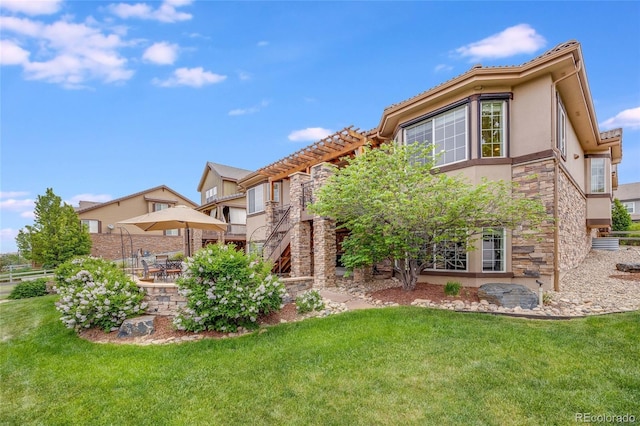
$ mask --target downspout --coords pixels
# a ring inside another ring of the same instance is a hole
[[[554,245],[554,272],[553,281],[554,291],[559,292],[560,288],[559,281],[560,277],[559,258],[559,245],[560,233],[558,225],[559,191],[559,178],[560,168],[557,153],[554,157]],[[582,62],[578,60],[574,71],[558,79],[552,83],[551,90],[551,117],[553,141],[552,148],[557,148],[557,112],[556,88],[558,83],[577,74],[582,68]]]

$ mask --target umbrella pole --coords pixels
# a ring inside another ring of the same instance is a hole
[[[190,232],[190,228],[188,227],[186,228],[187,250],[187,257],[190,257],[191,255],[191,243]]]

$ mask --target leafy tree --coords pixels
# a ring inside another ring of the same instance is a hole
[[[48,267],[54,267],[76,256],[90,254],[91,244],[90,236],[86,227],[82,226],[79,218],[72,206],[62,202],[61,198],[53,193],[52,189],[48,188],[44,196],[38,196],[35,205],[35,220],[32,226],[28,225],[19,231],[16,242],[21,254],[27,259],[35,263]]]
[[[537,228],[548,217],[540,200],[530,200],[513,191],[512,183],[484,180],[478,185],[470,185],[461,175],[449,175],[435,171],[430,147],[422,147],[417,144],[407,145],[387,144],[377,149],[366,148],[362,154],[347,160],[347,166],[338,170],[316,194],[316,201],[310,208],[318,214],[336,219],[339,224],[351,232],[343,243],[345,253],[342,259],[347,267],[353,268],[369,266],[388,258],[394,260],[394,268],[400,277],[405,291],[414,289],[420,272],[433,260],[434,253],[431,248],[440,243],[450,242],[463,245],[468,250],[473,250],[475,241],[485,228],[513,228],[525,224],[529,229],[528,235],[534,235]]]
[[[617,197],[612,206],[612,231],[627,231],[631,227],[632,221],[631,217],[627,210]]]

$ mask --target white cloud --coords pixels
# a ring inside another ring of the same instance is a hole
[[[263,100],[259,105],[255,105],[251,107],[242,109],[243,108],[235,109],[229,111],[228,115],[233,116],[237,116],[251,114],[258,112],[269,105],[269,101]]]
[[[146,3],[139,3],[133,4],[123,3],[111,4],[107,7],[113,14],[123,19],[136,18],[146,20],[153,20],[168,23],[190,20],[193,15],[176,10],[176,8],[188,5],[193,1],[190,0],[165,0],[156,10]]]
[[[289,134],[288,139],[295,142],[304,141],[315,141],[320,140],[335,132],[331,130],[319,127],[313,127],[294,131]]]
[[[0,199],[5,198],[21,197],[25,196],[29,194],[29,192],[23,191],[0,191]]]
[[[12,41],[8,40],[0,40],[0,65],[20,65],[28,62],[29,57],[30,53],[22,48]]]
[[[7,228],[2,228],[0,231],[0,252],[5,253],[17,252],[15,240],[18,234],[19,229]]]
[[[547,44],[545,38],[538,34],[534,28],[527,24],[520,24],[508,28],[497,34],[492,35],[480,41],[471,43],[456,49],[456,52],[463,57],[469,57],[471,62],[484,59],[493,59],[510,57],[520,54],[532,54]]]
[[[239,71],[238,74],[238,78],[243,81],[246,81],[251,79],[251,74],[247,72],[243,71]]]
[[[109,83],[122,81],[130,79],[134,72],[127,68],[127,60],[117,50],[127,45],[118,35],[105,33],[89,21],[82,23],[76,23],[65,20],[61,20],[48,24],[38,21],[4,16],[0,16],[0,25],[5,33],[9,32],[29,39],[32,49],[37,51],[37,60],[30,60],[31,56],[29,51],[14,44],[10,49],[13,61],[21,60],[26,79],[39,80],[60,84],[67,88],[84,88],[84,83],[91,80],[98,80]],[[5,59],[3,54],[3,64]]]
[[[35,200],[27,198],[21,199],[17,197],[11,197],[11,198],[0,200],[0,211],[5,211],[22,213],[29,210],[33,210],[35,206]]]
[[[175,44],[164,42],[160,42],[154,44],[145,50],[143,54],[143,59],[147,61],[162,65],[170,65],[174,63],[177,58],[179,47],[177,44]]]
[[[264,47],[270,44],[269,43],[268,41],[259,41],[257,44],[258,47]]]
[[[616,128],[621,127],[635,130],[636,129],[640,129],[640,106],[635,108],[627,109],[619,113],[615,116],[606,120],[599,126],[606,129]]]
[[[30,15],[46,15],[53,14],[59,11],[63,0],[3,0],[0,4],[0,8],[19,13]]]
[[[438,64],[434,69],[435,72],[438,72],[449,71],[453,69],[453,67],[449,65],[443,64]]]
[[[201,67],[195,68],[180,68],[175,70],[173,76],[165,80],[155,79],[151,82],[161,87],[189,86],[198,88],[207,85],[219,83],[225,80],[228,76],[213,73],[205,70]]]
[[[70,200],[64,202],[70,205],[74,206],[78,206],[80,201],[102,202],[106,202],[112,200],[112,196],[108,194],[98,194],[84,193],[73,196]]]

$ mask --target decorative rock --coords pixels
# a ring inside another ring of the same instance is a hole
[[[538,302],[538,297],[535,292],[522,285],[516,284],[492,283],[488,283],[479,287],[478,292],[478,297],[482,300],[486,300],[491,303],[507,308],[513,308],[517,306],[526,309],[531,309],[537,306]]]
[[[640,263],[617,263],[616,266],[617,270],[624,272],[627,272],[636,273],[640,272]]]
[[[152,334],[155,330],[154,324],[155,316],[151,315],[147,315],[125,320],[120,327],[117,337],[120,338],[144,336]]]

